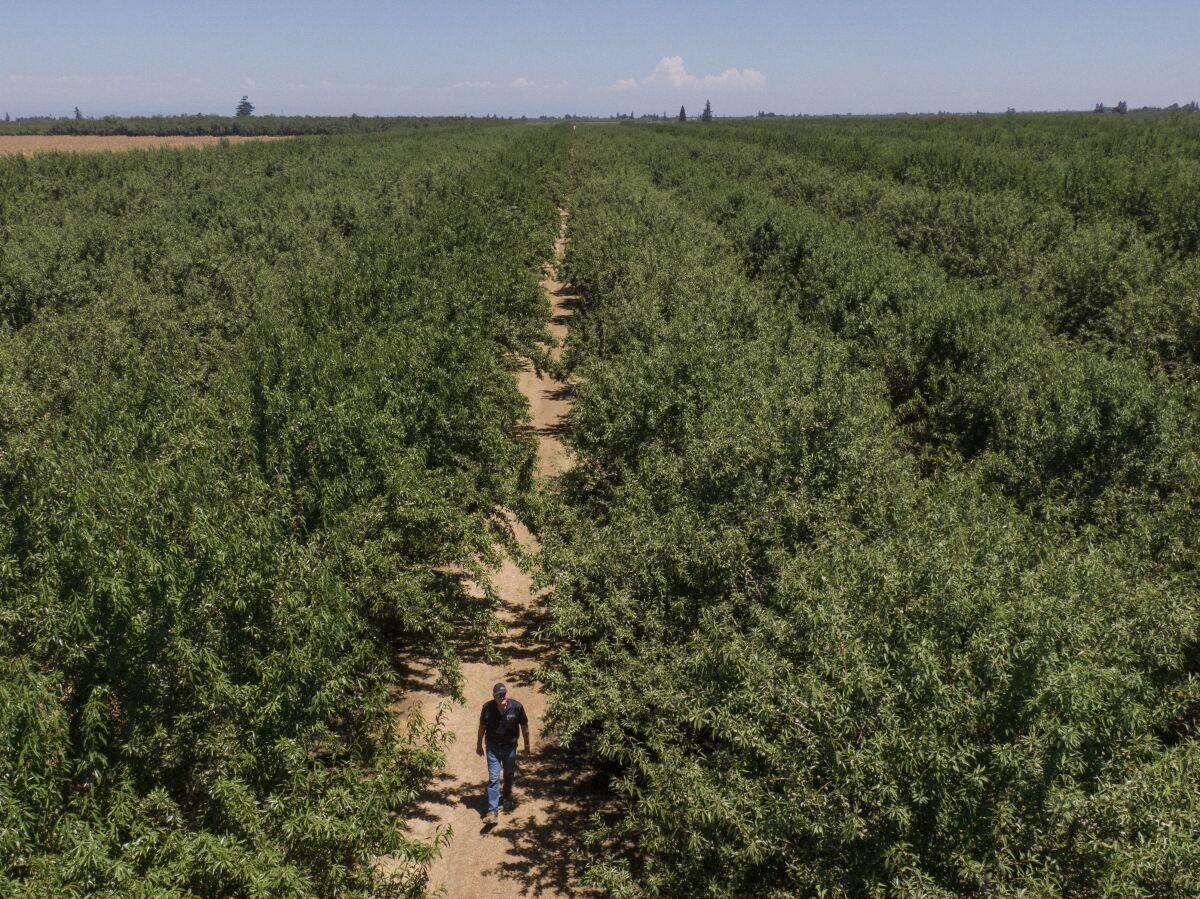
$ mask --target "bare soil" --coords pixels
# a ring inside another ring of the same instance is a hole
[[[287,136],[233,136],[224,138],[212,136],[84,136],[62,135],[0,135],[0,156],[17,155],[31,156],[51,152],[114,152],[157,148],[178,149],[210,146],[224,139],[232,143],[253,140],[269,141],[287,139]]]
[[[449,829],[451,838],[430,871],[430,891],[455,899],[482,897],[549,897],[589,895],[578,883],[579,871],[574,857],[589,817],[603,807],[604,793],[591,782],[592,774],[542,730],[548,699],[534,672],[549,651],[536,632],[546,616],[541,596],[533,591],[529,575],[509,558],[492,577],[502,604],[499,617],[504,628],[498,664],[489,661],[478,646],[460,645],[467,704],[448,703],[431,667],[417,661],[409,668],[404,706],[419,706],[428,721],[442,708],[454,738],[448,747],[445,770],[407,816],[412,836],[428,839]],[[479,714],[497,680],[509,684],[509,695],[523,702],[531,721],[532,752],[519,751],[514,810],[502,813],[498,827],[484,828],[486,763],[475,751]],[[539,479],[552,478],[572,465],[570,453],[559,438],[570,404],[569,386],[537,372],[528,363],[518,377],[518,386],[529,402],[531,426],[538,439],[536,470]],[[547,267],[542,286],[552,301],[550,332],[559,344],[566,335],[575,297],[556,275],[557,265]],[[536,554],[538,543],[525,527],[509,516],[523,550]],[[557,262],[561,262],[565,244],[565,217],[555,249]]]

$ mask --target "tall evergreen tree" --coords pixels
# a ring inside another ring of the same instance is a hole
[[[78,121],[83,119],[83,116],[79,107],[77,105],[74,109],[74,119]]]
[[[684,106],[681,106],[678,116],[678,121],[682,122],[686,122],[687,118],[686,110]]]
[[[706,100],[705,106],[701,116],[701,122],[711,122],[713,119],[713,115],[710,101]]]
[[[243,96],[236,108],[236,116],[241,117],[251,116],[255,108],[249,100],[247,96]]]

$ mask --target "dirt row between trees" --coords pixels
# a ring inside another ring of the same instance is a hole
[[[492,578],[502,606],[498,615],[505,632],[497,642],[501,661],[490,663],[476,644],[460,645],[467,704],[446,707],[446,725],[455,737],[447,748],[446,768],[418,802],[408,821],[413,836],[428,839],[450,827],[453,836],[430,871],[430,893],[441,889],[449,899],[484,897],[546,897],[583,895],[572,853],[579,847],[589,810],[588,774],[544,731],[547,696],[534,674],[548,649],[536,635],[545,615],[541,594],[534,593],[529,575],[508,558]],[[482,826],[486,807],[486,763],[475,751],[479,713],[497,680],[509,684],[509,695],[523,703],[531,721],[532,753],[519,752],[514,810],[502,813],[499,824],[489,831]],[[537,437],[536,473],[539,479],[551,478],[569,468],[573,460],[559,437],[570,403],[568,386],[538,372],[526,361],[517,383],[529,404],[532,429]],[[553,265],[547,265],[541,285],[553,304],[549,331],[559,345],[565,337],[576,298],[557,276],[565,248],[566,216],[563,212]],[[448,700],[431,667],[419,664],[410,669],[406,705],[418,705],[429,721]],[[537,540],[520,522],[510,519],[520,545],[528,553],[537,553]],[[549,352],[557,359],[557,346]]]
[[[65,135],[0,135],[0,157],[14,155],[32,156],[52,152],[115,152],[146,149],[180,149],[210,146],[226,140],[232,143],[255,140],[271,141],[289,139],[288,136],[242,136],[238,135],[226,137],[212,136],[84,136]]]

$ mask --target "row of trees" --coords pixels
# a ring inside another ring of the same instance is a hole
[[[235,112],[235,117],[246,117],[252,115],[255,107],[249,101],[247,96],[243,96],[237,106]],[[73,110],[72,119],[77,122],[83,121],[84,116],[80,108],[77,105]],[[5,123],[11,123],[11,117],[7,112],[4,119]]]
[[[553,627],[564,648],[552,665],[557,717],[566,735],[614,771],[623,813],[600,830],[590,878],[616,892],[680,895],[1068,894],[1187,895],[1200,891],[1200,816],[1193,787],[1200,775],[1200,533],[1193,506],[1200,491],[1200,428],[1193,373],[1161,364],[1147,346],[1107,339],[1108,312],[1129,301],[1167,321],[1190,306],[1158,301],[1155,271],[1193,279],[1197,271],[1152,229],[1139,241],[1120,217],[1075,216],[1052,194],[1028,193],[1041,218],[976,184],[962,190],[907,186],[807,159],[794,142],[809,126],[791,122],[752,132],[601,132],[579,135],[581,179],[571,220],[570,275],[585,292],[567,364],[581,376],[570,436],[581,462],[565,480],[544,541],[555,582]],[[933,126],[916,123],[857,133],[882,158]],[[951,159],[1004,123],[953,126],[940,137]],[[1029,122],[1031,140],[1050,133],[1066,154],[1083,152],[1072,122]],[[1036,235],[1006,262],[1029,223]]]
[[[501,531],[498,505],[521,505],[534,448],[519,427],[526,411],[506,361],[540,339],[548,311],[536,281],[555,232],[566,142],[555,130],[440,126],[373,139],[254,143],[190,153],[76,154],[0,161],[5,222],[0,242],[0,889],[4,895],[415,896],[423,892],[424,864],[437,847],[407,838],[394,817],[440,765],[444,733],[436,720],[396,726],[391,695],[396,660],[412,645],[433,656],[451,685],[459,681],[451,636],[464,629],[486,644],[493,622],[447,571],[480,571]],[[395,877],[376,865],[390,855]]]
[[[1104,103],[1100,102],[1096,103],[1094,109],[1094,113],[1103,113],[1111,111],[1120,114],[1126,114],[1129,110],[1128,104],[1125,100],[1121,100],[1115,107],[1106,107]],[[1180,111],[1190,113],[1200,111],[1200,101],[1193,100],[1184,104],[1174,103],[1164,109],[1168,111]],[[1163,107],[1152,107],[1156,111],[1163,109]]]
[[[1151,114],[1143,116],[1031,116],[1012,122],[1000,118],[933,120],[888,119],[798,122],[785,127],[756,122],[738,130],[739,139],[775,148],[840,171],[941,191],[947,188],[1006,193],[997,201],[1005,203],[1015,194],[1074,218],[1128,222],[1150,235],[1170,254],[1188,254],[1200,247],[1200,196],[1193,187],[1200,175],[1200,118]]]
[[[858,170],[851,179],[830,165],[758,148],[739,147],[739,159],[731,160],[725,150],[714,147],[715,163],[750,176],[757,170],[772,171],[771,186],[838,218],[867,221],[903,249],[921,252],[952,277],[967,279],[980,288],[1011,291],[1024,298],[1035,298],[1049,329],[1070,338],[1084,337],[1123,351],[1170,376],[1191,377],[1199,360],[1200,312],[1191,301],[1200,282],[1200,271],[1191,255],[1164,251],[1174,246],[1178,224],[1166,211],[1144,216],[1143,230],[1132,222],[1085,215],[1082,220],[1070,207],[1048,199],[951,186],[938,190]],[[660,174],[661,182],[681,185],[679,171]],[[1144,190],[1139,203],[1153,208],[1154,195]],[[1159,171],[1178,174],[1180,165],[1176,160]],[[1145,160],[1142,171],[1155,169],[1154,161]]]

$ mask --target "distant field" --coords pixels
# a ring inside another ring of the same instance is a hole
[[[46,135],[0,135],[0,156],[15,155],[29,156],[50,152],[111,152],[159,148],[177,149],[208,146],[221,140],[236,142],[252,140],[281,140],[283,136],[231,136],[227,137],[207,136],[87,136]]]

